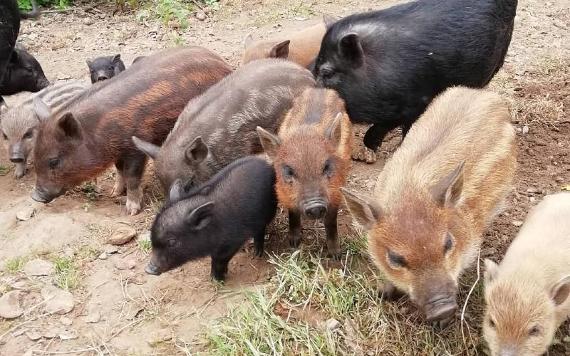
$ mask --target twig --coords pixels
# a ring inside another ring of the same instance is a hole
[[[480,279],[480,260],[481,248],[479,248],[477,262],[477,278],[475,282],[473,284],[467,296],[462,309],[460,321],[461,321],[461,330],[463,341],[465,346],[467,346],[466,343],[464,329],[464,323],[466,323],[468,328],[469,326],[465,320],[465,311],[471,295],[474,290]]]
[[[203,11],[205,15],[205,13],[204,9],[197,1],[193,0],[192,0],[192,3],[196,5],[199,9]]]
[[[65,9],[61,9],[43,10],[41,12],[42,14],[55,13],[64,13],[74,11],[74,9],[72,8],[69,8]]]

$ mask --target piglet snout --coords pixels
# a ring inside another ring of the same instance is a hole
[[[24,162],[24,158],[23,154],[14,154],[10,156],[10,161],[14,163],[22,163]]]
[[[426,318],[428,322],[432,322],[444,320],[451,318],[455,313],[458,307],[455,298],[444,295],[438,295],[430,300],[425,306],[425,310]]]
[[[148,274],[155,275],[160,275],[161,273],[161,272],[158,267],[153,264],[152,261],[149,261],[149,262],[145,268],[145,272]]]
[[[304,213],[308,218],[313,219],[319,219],[323,218],[326,213],[327,209],[327,207],[326,203],[322,200],[318,199],[319,200],[313,200],[309,201],[304,204]]]

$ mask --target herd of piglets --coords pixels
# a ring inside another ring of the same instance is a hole
[[[129,214],[140,213],[143,201],[141,179],[149,156],[166,195],[165,205],[155,218],[151,231],[152,253],[145,271],[156,276],[194,259],[211,256],[211,277],[221,281],[228,275],[228,263],[248,239],[253,238],[256,256],[263,257],[265,230],[276,214],[278,204],[288,211],[290,245],[297,248],[302,241],[302,219],[324,221],[327,255],[337,259],[343,254],[338,235],[337,216],[343,203],[368,235],[368,253],[385,278],[382,298],[392,299],[407,295],[429,322],[444,326],[457,315],[458,277],[476,261],[485,231],[500,212],[512,187],[516,169],[516,137],[507,100],[484,88],[502,66],[511,40],[517,0],[418,0],[382,10],[355,14],[337,20],[326,15],[321,22],[298,32],[256,42],[249,34],[240,68],[232,69],[220,56],[203,47],[179,47],[136,58],[127,70],[119,54],[87,61],[92,85],[73,82],[48,86],[40,64],[22,49],[15,49],[0,88],[5,96],[21,90],[40,91],[16,107],[2,108],[0,125],[17,179],[26,173],[26,161],[33,154],[36,182],[31,198],[45,204],[114,165],[117,172],[112,195],[127,194],[126,209]],[[570,316],[570,194],[561,193],[548,197],[534,208],[500,265],[486,259],[484,335],[493,355],[539,355],[546,352],[559,325]],[[374,192],[370,195],[345,189],[352,159],[372,163],[386,133],[401,126],[404,138],[378,176]],[[10,84],[17,71],[17,59],[25,60],[39,68],[23,87]],[[362,148],[353,151],[351,123],[370,123]]]

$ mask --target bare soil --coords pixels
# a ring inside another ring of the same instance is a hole
[[[14,320],[0,320],[0,355],[43,354],[57,353],[130,355],[181,354],[201,348],[205,326],[244,300],[243,291],[264,284],[272,276],[272,268],[264,258],[254,258],[249,245],[230,262],[228,281],[222,286],[211,282],[209,275],[209,259],[189,263],[176,270],[157,277],[146,275],[143,270],[148,258],[144,240],[153,217],[161,203],[161,197],[151,168],[147,171],[144,212],[134,217],[126,216],[123,200],[108,197],[114,180],[111,171],[99,179],[101,193],[78,189],[46,205],[34,203],[29,197],[35,179],[32,165],[27,176],[20,180],[15,180],[5,150],[0,150],[0,164],[11,169],[0,178],[0,266],[4,269],[0,277],[0,293],[17,288],[23,290],[22,305],[25,314]],[[299,29],[319,21],[322,13],[339,16],[365,10],[387,7],[400,1],[327,1],[308,3],[295,0],[226,0],[202,22],[192,17],[188,30],[174,29],[157,21],[138,22],[133,12],[113,14],[114,8],[84,4],[63,13],[46,13],[37,21],[24,21],[19,41],[39,59],[49,80],[89,79],[85,60],[101,55],[120,53],[128,67],[135,57],[179,44],[197,44],[213,49],[237,67],[243,46],[242,41],[249,32],[257,38],[267,37],[276,32]],[[518,131],[519,167],[515,187],[507,202],[507,209],[490,228],[481,256],[499,260],[531,207],[547,194],[559,191],[570,182],[570,4],[564,0],[528,0],[519,2],[515,33],[504,67],[489,86],[512,100],[515,127]],[[44,285],[53,283],[56,277],[30,277],[6,267],[18,257],[29,259],[36,256],[48,260],[71,258],[78,272],[78,285],[71,289],[75,303],[74,310],[64,316],[44,314],[40,290]],[[376,164],[354,163],[349,186],[363,192],[370,191],[385,160],[401,141],[398,133],[386,141]],[[134,227],[140,236],[112,253],[101,254],[109,248],[104,242],[114,230],[125,224]],[[269,231],[269,253],[287,252],[285,219],[280,215]],[[353,234],[351,218],[344,210],[341,217],[341,237]],[[551,355],[570,355],[570,344],[561,342],[553,347]],[[65,330],[75,330],[78,337],[68,340],[51,336],[48,330],[60,334]],[[30,207],[35,208],[35,215],[27,221],[16,220],[16,214]],[[5,98],[11,106],[29,94]],[[307,227],[318,232],[311,239],[323,239],[321,226]],[[570,335],[570,326],[565,325],[559,335],[560,340]],[[45,335],[33,342],[29,335],[34,330]],[[93,316],[98,314],[101,318],[93,323]]]

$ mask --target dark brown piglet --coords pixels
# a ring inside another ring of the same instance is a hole
[[[180,179],[186,184],[202,184],[225,166],[236,159],[263,151],[255,130],[258,124],[275,133],[291,106],[294,98],[306,88],[315,84],[309,71],[291,62],[279,59],[265,59],[243,66],[211,88],[202,95],[188,103],[171,133],[165,141],[162,147],[144,141],[137,137],[133,138],[136,145],[155,160],[155,167],[160,180],[166,191],[176,179]]]
[[[340,189],[345,183],[350,165],[351,125],[345,110],[344,102],[334,90],[308,88],[294,102],[280,128],[278,137],[261,128],[257,130],[265,151],[273,161],[277,178],[276,189],[279,202],[289,210],[289,234],[291,246],[298,246],[301,238],[301,215],[310,219],[324,219],[329,255],[337,257],[341,251],[337,235],[337,214],[342,198]]]
[[[117,196],[127,190],[127,212],[133,216],[141,210],[142,191],[140,183],[147,157],[134,146],[131,137],[135,135],[155,144],[161,144],[173,127],[178,116],[190,99],[200,94],[232,71],[221,57],[202,47],[188,47],[164,50],[136,63],[120,75],[94,86],[52,114],[49,120],[42,122],[34,151],[37,177],[36,187],[32,194],[33,199],[47,203],[63,193],[68,189],[96,176],[114,163],[119,173],[112,193]]]

